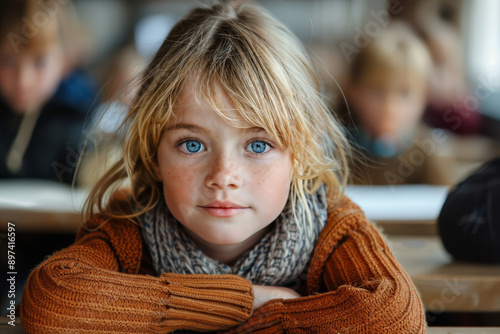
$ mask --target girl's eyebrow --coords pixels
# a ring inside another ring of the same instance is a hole
[[[197,125],[186,123],[177,123],[172,125],[171,125],[166,128],[165,131],[169,131],[183,129],[189,130],[193,132],[201,132],[206,131],[204,128]]]

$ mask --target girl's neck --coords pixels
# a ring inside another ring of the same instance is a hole
[[[247,239],[240,243],[231,245],[218,245],[207,242],[191,231],[181,226],[184,230],[193,240],[198,248],[202,251],[204,255],[232,267],[242,255],[247,251],[253,248],[268,231],[272,224],[259,231]]]

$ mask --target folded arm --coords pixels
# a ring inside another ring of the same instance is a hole
[[[73,331],[97,331],[105,333],[150,332],[167,332],[178,329],[188,329],[200,331],[220,330],[232,327],[248,319],[252,313],[253,303],[252,285],[248,281],[233,275],[189,275],[163,274],[159,277],[144,275],[137,275],[140,257],[133,254],[123,257],[118,254],[125,252],[127,243],[122,243],[109,236],[121,229],[105,228],[89,233],[78,240],[76,244],[55,254],[32,271],[24,289],[21,303],[22,323],[25,330],[29,333],[65,333]],[[140,238],[137,232],[123,237]]]
[[[308,286],[309,296],[295,299],[282,299],[272,300],[259,310],[244,324],[235,329],[234,333],[276,333],[290,331],[297,333],[323,332],[376,333],[386,332],[391,333],[425,333],[425,321],[423,308],[418,294],[411,280],[396,260],[384,239],[376,229],[353,204],[347,204],[353,206],[353,210],[345,210],[341,213],[335,211],[330,217],[330,221],[325,228],[316,247],[308,274]]]

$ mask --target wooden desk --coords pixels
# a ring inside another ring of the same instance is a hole
[[[0,230],[5,230],[8,222],[12,222],[16,224],[16,231],[45,232],[74,232],[82,225],[81,211],[87,192],[86,190],[76,189],[72,189],[69,185],[53,182],[41,180],[0,180]]]
[[[5,334],[25,334],[25,331],[22,329],[21,325],[12,326],[4,324],[1,324],[0,327],[0,333]]]
[[[405,185],[383,186],[355,186],[348,186],[346,190],[346,195],[359,205],[369,219],[374,222],[385,234],[390,235],[431,236],[437,234],[436,221],[447,194],[449,187],[425,185]]]
[[[400,237],[394,236],[389,238],[390,245],[398,260],[409,274],[421,294],[426,310],[438,314],[445,311],[473,311],[500,312],[500,265],[490,265],[455,262],[446,252],[437,236],[425,237]]]
[[[7,323],[11,320],[10,319],[4,316],[0,318],[0,333],[5,334],[25,334],[25,332],[22,328],[19,317],[17,316],[16,315],[15,326],[12,326]]]
[[[434,236],[438,235],[437,224],[436,219],[422,220],[381,220],[373,221],[376,226],[386,235],[391,236]]]

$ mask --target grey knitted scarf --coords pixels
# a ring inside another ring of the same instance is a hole
[[[303,218],[303,207],[299,202],[296,216],[302,219],[293,219],[292,209],[289,200],[280,216],[276,219],[268,233],[250,250],[244,253],[232,267],[206,256],[198,249],[190,237],[180,228],[179,223],[169,212],[163,199],[160,199],[159,204],[141,217],[143,239],[148,247],[157,273],[200,274],[234,274],[249,280],[254,284],[263,285],[283,285],[296,279],[305,269],[312,255],[315,243],[327,220],[327,206],[325,185],[322,185],[314,195],[307,195],[307,203],[313,217],[313,223],[310,228]]]

